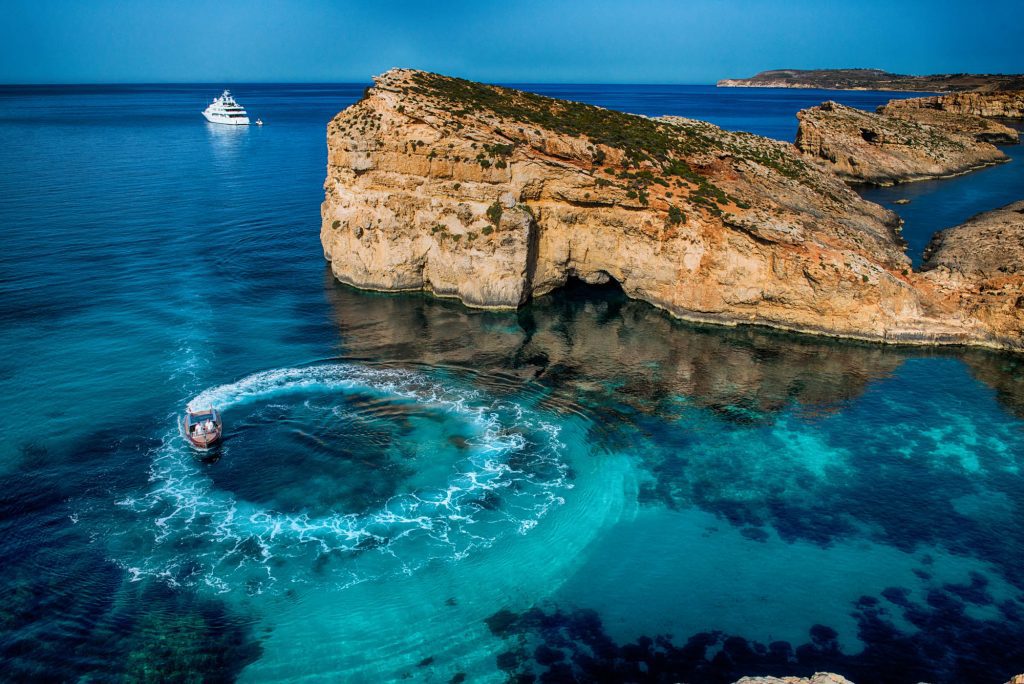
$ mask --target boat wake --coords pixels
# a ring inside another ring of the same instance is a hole
[[[286,402],[289,395],[367,395],[410,402],[465,424],[468,437],[445,482],[394,494],[378,505],[362,511],[280,512],[265,503],[246,500],[218,487],[173,428],[153,452],[150,473],[151,490],[143,496],[122,498],[117,504],[144,522],[126,527],[144,530],[121,542],[129,546],[116,561],[135,578],[156,577],[175,585],[208,585],[220,593],[240,588],[254,594],[311,581],[345,587],[397,573],[409,574],[432,562],[458,560],[508,534],[526,533],[553,507],[563,503],[562,494],[571,485],[557,426],[526,406],[504,399],[490,398],[447,379],[440,381],[420,372],[342,364],[262,371],[234,383],[206,389],[189,402],[190,409],[217,406],[225,416],[226,432],[231,433],[231,414],[257,402]]]

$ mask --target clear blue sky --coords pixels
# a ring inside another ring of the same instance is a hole
[[[1024,27],[1020,1],[969,2],[876,0],[712,1],[641,0],[629,2],[551,0],[518,2],[406,0],[349,2],[345,0],[0,0],[0,83],[322,81],[362,81],[393,66],[407,66],[494,82],[580,82],[709,83],[723,77],[747,76],[768,68],[876,67],[903,73],[972,72],[1024,72]]]

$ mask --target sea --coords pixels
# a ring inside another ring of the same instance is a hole
[[[857,682],[1002,683],[1024,666],[1024,356],[973,349],[881,346],[752,328],[686,324],[609,286],[569,285],[514,312],[479,311],[427,295],[364,293],[335,282],[318,243],[328,120],[361,97],[367,84],[234,84],[233,93],[263,127],[209,125],[199,114],[223,84],[0,87],[0,678],[11,681],[729,682],[743,675],[839,673]],[[798,110],[829,99],[867,109],[908,94],[688,86],[520,84],[526,90],[646,115],[674,114],[792,142]],[[1011,162],[950,179],[860,191],[904,217],[908,252],[917,262],[932,233],[1024,196],[1024,154],[1010,146]],[[226,426],[223,446],[202,458],[183,442],[178,422],[186,406],[221,408]]]

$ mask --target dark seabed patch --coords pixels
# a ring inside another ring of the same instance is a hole
[[[506,673],[509,682],[651,682],[684,681],[696,684],[726,684],[747,675],[808,676],[823,670],[838,673],[854,681],[893,684],[928,681],[934,684],[959,684],[965,682],[1001,682],[1024,670],[1024,604],[1009,599],[998,606],[998,618],[978,619],[968,614],[969,605],[989,602],[990,598],[956,585],[929,591],[925,603],[910,602],[907,590],[896,587],[885,590],[884,597],[862,596],[851,608],[864,649],[852,655],[843,649],[835,629],[821,623],[809,627],[807,642],[795,645],[785,641],[762,643],[713,630],[676,640],[671,634],[644,636],[628,643],[617,643],[608,634],[597,611],[587,609],[535,608],[519,613],[503,609],[485,620],[491,633],[505,641],[506,649],[496,656],[496,666]],[[916,630],[903,632],[893,623],[898,615]]]
[[[261,647],[253,635],[252,620],[231,611],[222,602],[171,588],[161,582],[128,582],[126,574],[103,556],[103,550],[91,541],[87,526],[78,523],[69,503],[83,504],[81,497],[67,498],[68,490],[88,491],[87,483],[67,477],[49,483],[44,473],[53,473],[52,460],[48,469],[37,469],[35,462],[27,460],[21,473],[0,478],[0,486],[6,494],[0,505],[0,553],[4,579],[0,594],[0,663],[5,681],[75,681],[85,672],[100,680],[152,682],[161,681],[179,682],[194,681],[198,672],[208,681],[233,681],[245,666],[260,657]],[[92,452],[110,458],[126,453],[112,449]],[[79,463],[88,462],[87,449],[81,449]],[[104,486],[118,485],[116,474]]]

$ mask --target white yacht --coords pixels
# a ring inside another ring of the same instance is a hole
[[[210,122],[214,123],[232,125],[248,125],[250,122],[246,112],[234,99],[228,90],[225,90],[221,96],[215,99],[203,112],[204,117]]]

